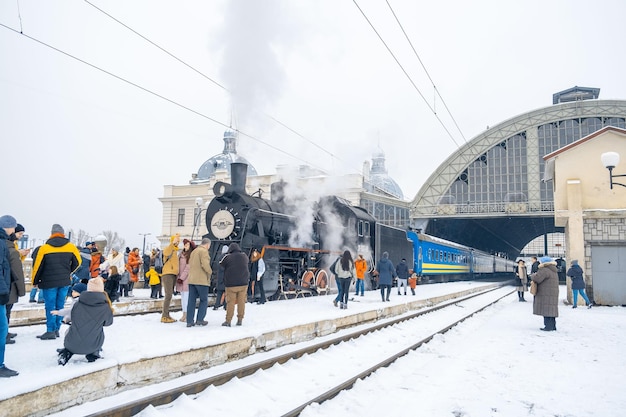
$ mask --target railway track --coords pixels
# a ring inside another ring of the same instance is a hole
[[[268,401],[281,403],[280,412],[272,412],[265,415],[298,416],[309,404],[327,402],[343,391],[352,388],[356,381],[367,377],[428,342],[437,335],[443,333],[510,294],[512,288],[504,286],[477,293],[373,324],[363,325],[317,342],[310,342],[303,347],[293,346],[287,351],[268,358],[243,365],[213,376],[165,390],[154,394],[92,413],[89,417],[110,416],[121,417],[143,415],[142,410],[149,408],[149,416],[176,416],[176,401],[192,397],[198,402],[220,391],[219,404],[235,406],[246,396],[245,390],[259,391],[271,385]],[[346,358],[341,370],[327,369],[328,375],[322,386],[313,382],[310,377],[311,369],[318,375],[325,363],[330,363],[329,357]],[[214,401],[208,399],[207,409],[228,412],[227,409],[218,410]],[[222,398],[235,390],[231,402]],[[274,398],[273,394],[282,392],[290,394]],[[372,357],[372,351],[377,352],[376,361]],[[275,385],[277,380],[281,381],[282,387]],[[256,413],[251,410],[250,415],[264,415]]]

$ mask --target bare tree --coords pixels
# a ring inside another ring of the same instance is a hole
[[[117,247],[120,252],[125,246],[125,239],[119,236],[117,232],[114,232],[110,230],[102,231],[102,235],[106,237],[107,242],[107,246],[109,250],[114,247]]]
[[[89,236],[87,232],[82,229],[80,229],[76,232],[73,231],[73,229],[69,229],[67,236],[70,240],[74,244],[79,247],[83,247],[86,241],[88,240]]]

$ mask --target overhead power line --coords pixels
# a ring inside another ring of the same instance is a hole
[[[228,93],[231,94],[227,87],[224,86],[217,81],[202,72],[167,50],[163,47],[148,38],[113,16],[95,5],[88,0],[83,0],[88,4],[141,38],[152,45],[184,65],[221,88]],[[288,130],[332,157],[340,161],[347,163],[347,161],[344,161],[336,155],[324,148],[314,141],[306,137],[269,114],[262,113],[267,117]],[[357,172],[361,172],[358,169]]]
[[[465,136],[459,126],[456,120],[452,114],[440,93],[429,73],[420,57],[413,45],[409,37],[400,21],[388,0],[385,0],[388,6],[396,21],[403,33],[406,39],[414,53],[427,76],[431,83],[435,92],[440,99],[445,108],[456,127],[466,143],[467,143]]]
[[[53,50],[79,62],[132,86],[145,92],[177,106],[190,112],[224,127],[230,128],[230,126],[218,120],[197,111],[142,86],[86,61],[27,34],[18,31],[0,22],[1,26],[28,39]],[[234,129],[239,133],[281,153],[308,164],[309,162],[284,150],[270,144],[250,134],[238,129]],[[317,169],[324,169],[318,166]]]
[[[398,59],[390,48],[364,12],[358,4],[356,0],[353,0],[353,2],[359,11],[383,44],[395,61],[409,81],[413,87],[434,115],[450,138],[454,142],[457,147],[461,147],[460,146],[439,116],[434,108],[430,104],[419,89]]]

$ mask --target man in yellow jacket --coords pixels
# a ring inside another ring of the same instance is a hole
[[[65,301],[71,282],[71,275],[83,261],[76,246],[65,237],[64,230],[60,224],[53,224],[51,231],[51,235],[45,244],[35,249],[33,253],[32,284],[43,290],[43,294],[45,302],[46,320],[46,332],[36,337],[42,340],[53,340],[58,338],[63,316],[53,316],[51,310],[61,310],[64,306]]]
[[[178,246],[180,242],[180,234],[176,234],[170,237],[170,244],[162,251],[163,261],[163,266],[161,280],[162,287],[164,291],[163,307],[161,321],[163,323],[174,323],[176,320],[170,317],[169,312],[170,305],[177,276],[179,272],[179,267]]]

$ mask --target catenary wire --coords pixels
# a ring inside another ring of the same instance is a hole
[[[468,142],[466,138],[443,98],[440,93],[429,73],[419,55],[400,21],[388,0],[385,0],[388,6],[396,21],[419,62],[431,83],[436,94],[440,99],[445,108],[456,127],[466,143]]]
[[[0,26],[5,28],[53,50],[77,61],[99,71],[141,90],[177,106],[224,127],[230,128],[229,125],[186,106],[155,92],[97,66],[42,41],[36,38],[14,29],[0,22]],[[259,138],[238,129],[234,129],[239,133],[256,141],[268,147],[302,162],[309,164],[310,162],[266,142]],[[310,164],[322,170],[324,168]]]
[[[113,16],[95,5],[88,0],[83,0],[88,4],[108,17],[121,25],[146,41],[176,60],[192,70],[221,88],[225,91],[230,94],[230,91],[226,87],[178,57],[153,41],[148,38]],[[335,159],[347,163],[347,161],[342,161],[339,157],[312,140],[306,137],[269,114],[264,113],[268,118],[290,131]]]
[[[450,138],[454,142],[457,147],[461,147],[455,139],[435,110],[424,96],[397,58],[393,52],[376,29],[372,23],[364,12],[358,4],[356,0],[353,0],[353,2],[359,11],[383,44],[395,61],[409,81],[413,87],[434,115]]]

